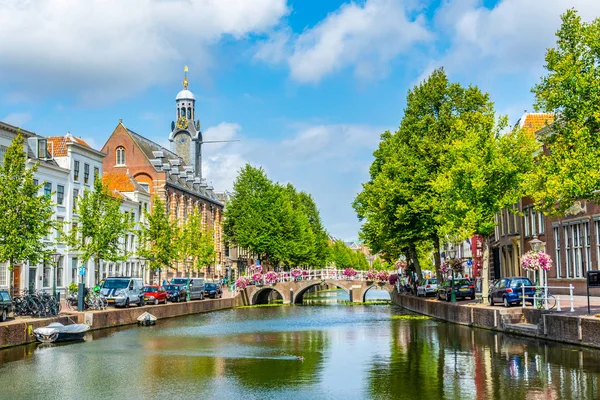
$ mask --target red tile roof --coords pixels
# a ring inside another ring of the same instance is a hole
[[[525,113],[521,118],[518,123],[520,128],[524,129],[531,133],[534,133],[547,126],[553,123],[555,118],[555,115],[551,113]]]
[[[68,133],[64,136],[53,136],[47,138],[48,142],[48,149],[51,154],[55,157],[62,157],[67,156],[67,143],[77,143],[84,146],[91,148],[86,142],[79,138],[77,138]]]
[[[111,173],[104,173],[102,178],[104,183],[108,186],[109,190],[112,191],[116,190],[120,192],[133,192],[135,189],[135,187],[131,177],[127,173],[123,172],[113,172]]]

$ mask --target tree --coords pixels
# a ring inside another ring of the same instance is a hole
[[[437,218],[440,225],[440,234],[455,238],[459,241],[477,233],[484,237],[483,260],[483,297],[487,298],[489,275],[489,255],[488,238],[495,229],[495,215],[504,208],[510,207],[521,199],[525,193],[525,179],[534,167],[533,155],[538,147],[533,134],[518,128],[501,135],[506,126],[506,117],[496,121],[493,104],[488,100],[485,108],[471,116],[470,121],[455,124],[454,128],[459,132],[458,139],[448,146],[442,159],[445,169],[434,182],[440,198],[440,211]]]
[[[93,257],[95,266],[95,280],[99,275],[100,261],[118,262],[126,260],[128,255],[122,241],[134,225],[131,217],[120,209],[122,200],[112,193],[97,174],[94,180],[94,190],[86,190],[81,198],[77,200],[76,207],[78,218],[76,227],[64,236],[72,251],[80,252],[80,260],[84,264]]]
[[[440,244],[438,214],[440,210],[439,195],[433,183],[446,167],[441,161],[448,145],[463,134],[454,128],[455,124],[471,122],[472,117],[487,106],[488,98],[475,87],[464,88],[459,84],[450,82],[442,68],[436,70],[424,81],[409,91],[403,117],[398,131],[393,134],[386,132],[382,134],[379,148],[374,152],[375,159],[370,169],[371,180],[363,185],[363,190],[357,197],[353,205],[360,219],[364,221],[361,236],[375,253],[383,253],[390,262],[404,254],[413,264],[420,279],[421,275],[417,246],[431,242],[436,269],[440,266]]]
[[[13,270],[15,262],[26,261],[32,264],[37,264],[43,260],[47,260],[51,251],[46,246],[42,238],[57,227],[55,222],[51,220],[53,214],[51,196],[39,195],[40,188],[44,185],[34,185],[34,175],[37,170],[37,163],[27,170],[26,164],[27,158],[23,136],[18,134],[6,151],[3,164],[0,169],[0,221],[0,262],[8,261],[10,293],[14,294]]]
[[[170,221],[166,212],[165,203],[161,201],[157,196],[153,198],[151,212],[144,211],[147,222],[145,225],[141,225],[139,233],[139,255],[147,259],[150,271],[154,272],[158,271],[160,281],[160,273],[162,269],[173,268],[173,264],[178,258],[180,248],[177,247],[177,229],[175,221]]]
[[[532,90],[535,94],[536,100],[535,104],[536,110],[554,113],[558,120],[539,137],[546,149],[536,160],[537,165],[530,177],[529,196],[533,198],[537,209],[542,210],[549,215],[561,215],[577,200],[583,199],[600,201],[600,134],[600,48],[598,44],[600,33],[600,18],[588,23],[583,23],[575,10],[569,10],[561,16],[562,24],[556,35],[557,39],[556,47],[547,50],[545,60],[547,73]]]
[[[319,211],[314,200],[310,194],[303,192],[298,192],[299,202],[302,206],[302,210],[307,217],[313,237],[313,242],[312,246],[311,257],[308,264],[317,268],[324,267],[327,259],[328,243],[329,236],[323,225]]]
[[[344,242],[340,240],[336,240],[331,244],[329,248],[329,252],[328,261],[336,266],[337,269],[344,269],[349,267],[353,267],[353,265],[350,251]]]
[[[184,262],[191,262],[190,268],[199,272],[207,265],[214,263],[216,254],[214,246],[214,240],[212,231],[203,229],[200,214],[196,206],[195,206],[184,225],[181,227],[177,242],[178,244],[179,259]]]

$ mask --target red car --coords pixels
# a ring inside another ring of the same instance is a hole
[[[148,285],[143,288],[144,303],[150,303],[156,305],[160,303],[167,304],[167,293],[165,289],[161,286],[152,285]]]

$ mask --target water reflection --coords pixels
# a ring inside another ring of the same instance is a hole
[[[26,346],[0,351],[0,397],[9,399],[30,398],[143,398],[220,397],[314,399],[586,399],[599,397],[600,351],[533,340],[429,320],[413,319],[400,309],[391,306],[315,307],[290,307],[238,309],[161,321],[155,327],[110,329],[91,333],[84,343],[41,348]]]
[[[326,285],[321,285],[309,289],[306,294],[303,295],[302,304],[309,305],[329,305],[348,304],[350,301],[349,293],[334,286]],[[372,286],[365,294],[364,302],[374,303],[387,302],[391,302],[391,298],[389,292],[376,286]]]

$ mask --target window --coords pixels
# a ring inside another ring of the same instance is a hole
[[[527,237],[531,236],[530,233],[530,221],[529,208],[524,208],[524,225],[525,233],[524,231],[525,237]]]
[[[49,197],[51,196],[52,190],[52,184],[48,182],[45,182],[43,187],[44,191],[44,196]]]
[[[85,163],[84,166],[84,183],[88,183],[89,182],[90,166],[89,164]]]
[[[122,147],[118,147],[116,150],[116,165],[125,165],[125,149]]]
[[[61,287],[64,285],[63,280],[63,275],[64,271],[63,264],[64,256],[60,256],[57,265],[56,286]]]
[[[57,224],[56,230],[57,232],[57,237],[59,236],[58,233],[64,232],[64,217],[59,216],[56,220]]]
[[[540,235],[544,234],[545,230],[544,223],[544,215],[540,212],[538,212],[538,231]]]
[[[187,118],[190,119],[191,119],[191,107],[187,108]]]
[[[531,234],[532,236],[536,236],[537,234],[537,220],[536,216],[537,216],[536,212],[530,207],[528,210],[531,216]]]
[[[557,274],[557,278],[560,278],[561,274],[561,260],[560,239],[560,229],[558,226],[553,228],[555,247],[555,263]],[[600,251],[600,247],[598,247],[598,251]]]
[[[74,257],[72,260],[71,265],[71,282],[77,282],[78,268],[78,258]]]
[[[49,287],[51,284],[51,266],[45,262],[44,261],[42,272],[43,270],[43,287]]]
[[[4,263],[0,264],[0,286],[8,286],[8,277],[7,279],[8,273],[8,263]]]
[[[142,187],[145,191],[149,193],[149,183],[139,183],[140,187]]]
[[[57,185],[57,204],[59,205],[63,205],[64,199],[64,193],[65,187],[62,185]]]
[[[181,109],[181,117],[185,117],[185,107],[184,107],[182,108]]]
[[[571,249],[571,231],[569,226],[563,226],[563,230],[565,243],[565,250],[566,272],[566,277],[568,278],[572,277],[571,272],[571,261],[572,263],[571,256],[572,256]]]
[[[99,168],[99,167],[94,167],[94,179],[98,179],[96,178],[100,175]]]
[[[77,203],[79,194],[79,190],[77,189],[73,189],[73,212],[76,213],[77,211]]]
[[[79,177],[80,165],[79,161],[74,161],[74,180],[77,181],[78,181]]]
[[[39,139],[37,145],[38,143],[38,158],[43,159],[47,158],[47,140],[45,139]]]

